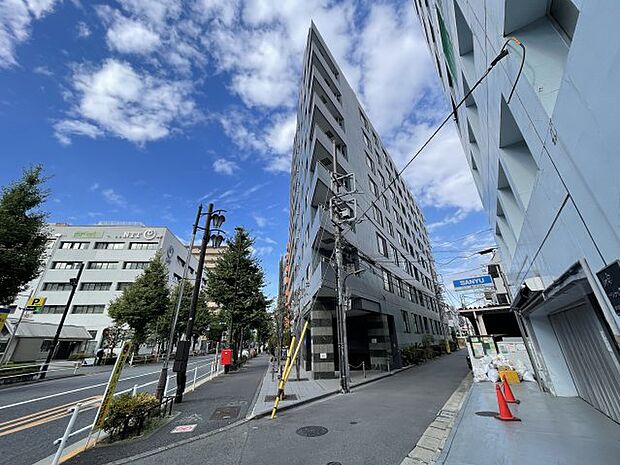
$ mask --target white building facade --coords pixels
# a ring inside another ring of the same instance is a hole
[[[620,254],[620,157],[617,150],[620,145],[620,92],[617,83],[620,66],[620,43],[605,36],[616,30],[620,11],[620,1],[606,0],[597,2],[578,0],[413,0],[446,94],[454,106],[469,92],[511,36],[522,42],[525,53],[523,72],[517,81],[524,50],[512,39],[507,46],[509,52],[458,110],[457,125],[463,148],[500,251],[512,295],[512,307],[522,321],[540,383],[547,391],[559,396],[579,396],[615,421],[620,421],[620,367],[618,345],[620,338],[620,268],[617,261]]]
[[[182,279],[188,248],[166,227],[149,227],[138,223],[126,224],[104,224],[81,226],[58,224],[49,225],[51,236],[48,246],[44,270],[19,296],[11,308],[14,313],[9,316],[13,320],[19,318],[20,310],[26,306],[29,295],[46,298],[45,305],[32,316],[35,322],[58,324],[66,305],[71,289],[69,280],[77,275],[80,263],[84,264],[83,272],[66,319],[65,324],[85,327],[94,338],[82,350],[93,353],[100,346],[104,330],[114,324],[107,312],[110,302],[119,295],[126,286],[134,282],[158,251],[168,269],[170,287]],[[188,278],[193,278],[198,261],[191,255]]]
[[[368,211],[353,227],[343,227],[343,239],[348,270],[345,277],[350,306],[346,313],[348,354],[350,366],[382,368],[400,366],[400,348],[429,339],[438,343],[445,334],[433,260],[423,214],[404,182],[396,174],[398,170],[357,98],[316,27],[311,25],[305,51],[292,160],[289,239],[284,276],[285,301],[291,312],[293,326],[300,328],[303,320],[309,321],[310,327],[302,353],[306,368],[315,379],[335,377],[339,367],[334,264],[329,262],[334,255],[334,228],[327,208],[332,197],[331,180],[334,141],[338,152],[337,171],[340,176],[347,176],[347,189],[355,187],[357,192],[347,197],[356,199],[359,214]],[[365,270],[359,274],[352,273],[356,270]]]

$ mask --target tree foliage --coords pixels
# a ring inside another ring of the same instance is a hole
[[[228,246],[218,259],[215,267],[207,276],[207,295],[209,300],[215,302],[221,309],[220,320],[225,322],[227,326],[232,327],[233,340],[239,342],[243,331],[247,329],[261,329],[265,327],[265,322],[269,317],[267,313],[267,308],[270,302],[263,292],[264,284],[264,273],[258,261],[252,254],[252,246],[254,242],[243,228],[237,228],[234,238],[228,242]]]
[[[213,319],[213,315],[207,304],[206,292],[203,287],[200,292],[196,312],[196,316],[192,334],[192,338],[196,341],[198,337],[208,335],[208,330]],[[157,333],[158,338],[165,341],[169,336],[172,317],[175,311],[180,291],[180,284],[177,284],[172,290],[170,296],[170,302],[165,314],[159,317],[156,326],[153,330]],[[177,324],[175,328],[175,333],[174,340],[178,340],[186,329],[194,286],[188,282],[184,286],[183,296],[181,302]]]
[[[108,310],[110,317],[114,319],[116,324],[127,325],[133,330],[133,339],[136,344],[142,344],[146,339],[154,321],[158,320],[166,312],[170,304],[168,282],[168,273],[165,265],[161,259],[161,255],[158,252],[136,281],[124,289],[123,293],[112,302]]]
[[[27,283],[38,276],[41,270],[46,245],[49,235],[46,226],[46,213],[37,210],[48,196],[48,191],[42,187],[46,180],[42,175],[42,166],[38,165],[24,171],[22,178],[18,181],[3,188],[0,198],[0,305],[7,305],[13,302],[18,293],[22,291]]]

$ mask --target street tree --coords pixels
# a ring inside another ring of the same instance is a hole
[[[121,295],[112,301],[108,310],[109,315],[117,325],[126,325],[133,330],[133,343],[138,344],[145,342],[153,321],[155,321],[166,312],[170,304],[168,283],[168,272],[158,252],[135,282],[126,287]]]
[[[214,269],[210,271],[207,277],[207,295],[209,300],[215,302],[221,309],[221,319],[227,324],[229,335],[229,341],[234,347],[238,347],[245,331],[262,328],[264,324],[266,311],[270,302],[263,292],[264,284],[264,273],[260,264],[253,254],[253,240],[244,228],[236,228],[235,235],[217,261]],[[237,356],[237,349],[232,353]]]
[[[0,197],[0,305],[8,305],[14,301],[18,293],[24,289],[27,283],[38,276],[43,266],[43,258],[49,234],[46,225],[46,214],[38,209],[50,194],[43,186],[47,179],[42,174],[43,170],[41,164],[25,170],[20,180],[3,188]]]
[[[207,336],[209,332],[209,327],[213,318],[213,314],[210,310],[207,304],[206,292],[203,287],[200,292],[196,311],[196,315],[192,335],[194,345],[200,336]],[[171,320],[176,308],[177,303],[180,290],[180,284],[177,284],[172,290],[170,296],[170,303],[164,315],[160,316],[153,331],[160,340],[165,340],[169,337]],[[188,282],[185,285],[174,336],[173,344],[175,344],[186,330],[193,291],[193,285]]]

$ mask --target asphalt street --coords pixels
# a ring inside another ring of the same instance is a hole
[[[275,420],[265,419],[255,420],[209,437],[178,446],[133,462],[137,464],[230,465],[325,465],[331,463],[346,465],[399,465],[404,457],[408,454],[431,421],[468,372],[464,350],[443,357],[376,382],[358,388],[348,395],[339,395],[294,409],[281,412]],[[320,426],[327,430],[326,434],[316,437],[305,437],[298,434],[297,429],[308,426]]]
[[[112,367],[85,368],[85,375],[59,379],[51,379],[43,382],[0,388],[0,464],[29,465],[54,453],[53,441],[62,436],[69,420],[68,408],[79,402],[84,403],[91,402],[78,417],[74,430],[84,427],[93,422],[96,411],[96,401],[104,392]],[[147,364],[124,368],[118,387],[116,392],[132,388],[135,384],[148,386],[139,387],[140,391],[154,392],[162,364]],[[188,370],[188,382],[193,380],[193,368],[198,367],[198,377],[209,374],[210,363],[214,356],[208,356],[191,358]],[[69,445],[85,437],[85,433],[69,439]],[[173,377],[169,383],[169,389],[174,388],[176,384]]]

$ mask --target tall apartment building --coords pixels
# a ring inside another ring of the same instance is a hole
[[[79,351],[92,352],[100,345],[104,330],[113,325],[113,321],[107,314],[108,305],[127,285],[132,284],[159,251],[169,271],[169,285],[173,285],[181,279],[187,256],[187,247],[166,227],[151,227],[138,223],[122,224],[103,224],[80,226],[50,224],[51,239],[48,244],[47,256],[44,270],[18,297],[11,309],[15,312],[11,319],[19,318],[19,310],[25,307],[29,295],[46,298],[45,304],[39,313],[33,315],[34,322],[58,324],[71,291],[69,279],[75,277],[80,263],[84,263],[83,273],[66,320],[66,324],[85,327],[93,337],[86,347],[81,347]],[[195,273],[197,262],[192,255],[189,267],[189,278]]]
[[[457,126],[468,163],[501,252],[513,299],[512,309],[521,317],[541,386],[557,396],[579,396],[616,421],[620,421],[620,264],[620,191],[617,177],[620,170],[619,144],[620,92],[617,84],[620,42],[604,37],[605,31],[615,31],[620,13],[620,2],[610,0],[598,2],[575,0],[413,0],[446,94],[454,105],[462,99],[495,58],[508,37],[515,36],[525,47],[524,69],[510,100],[511,90],[519,73],[523,50],[512,40],[508,46],[509,55],[498,64],[458,111]]]
[[[439,339],[442,330],[431,250],[422,212],[400,177],[384,196],[379,197],[382,191],[396,176],[397,169],[357,98],[313,23],[309,30],[305,53],[293,150],[290,195],[290,225],[285,272],[285,299],[297,328],[304,319],[310,322],[310,330],[305,342],[304,356],[306,369],[312,371],[314,378],[333,378],[339,366],[335,320],[335,276],[332,261],[334,250],[334,229],[327,206],[332,195],[330,176],[333,169],[333,145],[338,153],[337,173],[354,175],[355,183],[350,178],[348,187],[358,191],[350,197],[357,200],[359,215],[375,201],[375,206],[352,228],[343,228],[346,254],[351,264],[349,270],[365,268],[363,273],[345,275],[350,301],[347,317],[349,361],[352,366],[394,367],[400,365],[399,347],[422,341],[424,335]]]

